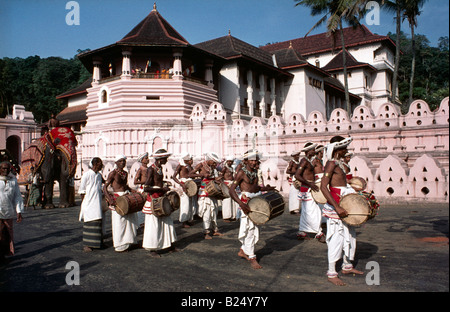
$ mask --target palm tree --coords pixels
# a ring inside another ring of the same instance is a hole
[[[348,79],[346,61],[346,53],[344,36],[342,22],[344,21],[355,27],[359,24],[359,19],[364,15],[364,11],[366,0],[294,0],[297,2],[295,6],[302,5],[311,8],[311,16],[323,15],[305,36],[305,37],[314,29],[326,22],[327,26],[327,34],[335,36],[337,31],[339,31],[341,39],[343,63],[345,98],[347,111],[350,117],[351,111],[351,106],[348,88]]]
[[[413,100],[413,88],[414,84],[415,64],[415,35],[414,28],[418,26],[417,17],[421,14],[420,9],[424,4],[427,0],[405,0],[405,5],[404,16],[408,21],[410,26],[411,32],[411,40],[412,56],[411,71],[409,91],[409,99],[408,106]]]
[[[398,84],[398,75],[400,60],[400,40],[402,16],[402,12],[404,11],[405,5],[405,0],[385,0],[382,7],[391,12],[395,12],[396,16],[395,15],[396,27],[396,47],[394,65],[394,69],[392,83],[392,95],[391,99],[392,103],[396,103]]]

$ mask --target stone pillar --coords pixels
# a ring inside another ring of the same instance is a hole
[[[122,53],[123,57],[122,66],[122,73],[121,78],[126,80],[131,79],[131,60],[130,62],[131,51],[123,51]]]
[[[265,76],[261,74],[260,76],[259,74],[259,83],[260,89],[259,93],[260,97],[260,106],[259,108],[261,112],[261,116],[262,118],[266,118],[266,111],[265,94],[266,90],[265,85]]]
[[[205,64],[205,80],[210,88],[214,87],[213,78],[213,61],[209,60],[207,60],[207,61]]]
[[[248,84],[247,91],[248,99],[247,104],[249,108],[249,114],[250,116],[254,116],[254,112],[253,89],[253,77],[252,72],[253,71],[249,70],[247,72],[247,80]]]
[[[182,51],[177,49],[178,50],[174,50],[173,56],[174,56],[173,70],[174,74],[173,75],[173,79],[177,80],[181,80],[183,79],[182,70],[182,63],[181,59],[182,55]]]
[[[270,82],[271,86],[271,115],[276,115],[276,87],[275,78],[271,78]],[[282,113],[284,116],[284,102],[283,105]]]
[[[98,84],[100,79],[102,78],[101,75],[101,71],[100,67],[102,63],[101,61],[97,60],[95,61],[93,61],[94,68],[93,69],[93,74],[92,83],[94,84]]]

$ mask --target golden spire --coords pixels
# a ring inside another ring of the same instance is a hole
[[[157,11],[156,6],[156,1],[153,6],[153,11]]]

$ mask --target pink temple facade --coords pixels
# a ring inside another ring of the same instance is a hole
[[[233,156],[239,159],[247,149],[255,147],[263,154],[261,169],[266,182],[287,194],[289,187],[285,171],[293,151],[299,151],[308,140],[325,146],[333,135],[353,136],[350,150],[355,154],[350,163],[354,175],[362,177],[380,201],[400,203],[415,201],[448,202],[449,145],[449,98],[443,99],[438,109],[431,111],[427,103],[418,99],[412,103],[407,114],[400,114],[399,103],[390,103],[394,44],[388,37],[372,34],[366,27],[356,31],[350,27],[344,30],[352,75],[349,79],[351,110],[351,118],[344,108],[344,94],[340,53],[331,49],[329,39],[322,34],[258,48],[229,35],[191,46],[155,9],[122,39],[108,46],[80,54],[79,59],[92,74],[92,79],[79,88],[67,92],[57,97],[67,101],[68,107],[57,116],[62,125],[70,125],[77,131],[79,164],[76,178],[80,178],[92,157],[101,157],[106,165],[103,171],[105,178],[113,168],[115,155],[126,155],[131,187],[139,164],[136,159],[142,153],[164,148],[173,154],[165,167],[165,178],[170,181],[181,154],[186,151],[194,155],[194,163],[202,160],[205,153],[214,152],[222,157]]]

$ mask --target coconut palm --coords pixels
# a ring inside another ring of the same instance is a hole
[[[418,26],[417,17],[421,14],[420,9],[424,4],[427,0],[405,0],[405,5],[404,16],[408,21],[410,26],[411,34],[412,61],[411,66],[411,72],[409,90],[409,99],[408,106],[413,100],[413,88],[414,84],[415,64],[415,34],[414,29]]]
[[[391,99],[392,103],[396,102],[398,86],[398,74],[400,62],[400,40],[402,17],[405,7],[405,0],[385,0],[383,3],[383,8],[390,12],[394,12],[395,16],[394,18],[396,22],[396,47],[394,63],[394,69],[392,81],[392,95]]]

